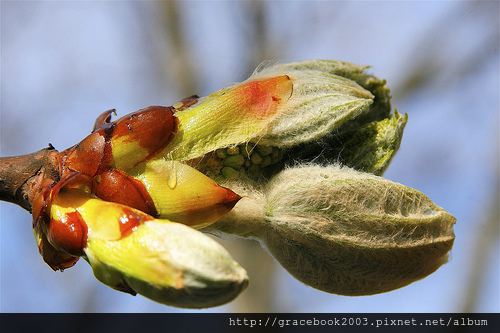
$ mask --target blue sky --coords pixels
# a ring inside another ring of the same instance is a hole
[[[266,281],[257,272],[259,267],[250,262],[252,257],[235,250],[235,257],[255,278],[255,285],[263,284],[271,293],[270,310],[278,312],[463,312],[475,265],[480,260],[482,282],[475,312],[499,312],[499,230],[490,231],[487,226],[488,214],[497,203],[498,176],[499,82],[499,3],[442,1],[410,2],[375,1],[361,2],[264,2],[264,29],[257,37],[251,18],[254,8],[250,2],[183,2],[179,9],[181,34],[186,42],[182,55],[174,45],[173,34],[163,33],[157,2],[104,1],[58,2],[35,2],[1,2],[1,156],[9,156],[29,153],[45,147],[50,142],[60,151],[76,143],[89,133],[98,114],[113,107],[122,115],[150,105],[170,105],[190,94],[206,95],[251,74],[251,70],[263,60],[286,61],[326,58],[371,65],[370,72],[386,80],[392,91],[392,107],[409,116],[400,151],[383,177],[420,190],[457,218],[456,238],[451,261],[427,278],[397,291],[369,297],[342,297],[317,291],[295,280],[278,265],[269,263]],[[1,203],[0,244],[0,311],[5,312],[166,312],[186,311],[160,305],[139,296],[134,297],[111,290],[94,279],[90,267],[83,261],[62,273],[52,271],[38,254],[31,227],[31,216],[16,205]],[[193,65],[196,91],[183,91],[180,86],[186,61]],[[479,244],[485,244],[493,231],[491,250],[483,260],[475,251]],[[229,312],[244,308],[234,303],[204,311]]]

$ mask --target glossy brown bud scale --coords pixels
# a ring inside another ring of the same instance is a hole
[[[73,172],[83,173],[93,179],[92,192],[102,199],[123,204],[140,210],[157,217],[157,211],[151,198],[143,184],[129,176],[121,170],[126,170],[152,157],[168,145],[173,138],[178,126],[177,118],[173,116],[175,109],[171,107],[151,106],[125,116],[113,122],[110,122],[114,110],[109,110],[100,115],[96,120],[92,133],[76,145],[62,152],[61,165],[62,177]],[[181,108],[196,102],[196,97],[191,97],[182,102]]]
[[[55,248],[47,239],[45,234],[40,234],[40,239],[38,243],[38,249],[43,258],[44,262],[48,264],[53,270],[63,270],[74,266],[79,259],[79,257],[70,255]]]
[[[151,106],[130,114],[117,120],[110,129],[105,129],[106,132],[111,132],[111,140],[113,159],[115,164],[130,164],[132,167],[154,156],[164,148],[171,142],[177,129],[178,119],[172,115],[174,111],[172,107]],[[136,143],[145,152],[141,152],[136,149],[127,149],[126,144],[132,144],[134,148]],[[123,159],[129,160],[124,163]]]
[[[108,166],[111,161],[111,157],[109,153],[106,157],[104,153],[105,151],[106,141],[102,131],[98,131],[91,134],[76,145],[61,153],[62,157],[62,174],[73,171],[77,171],[92,177],[96,175],[101,167],[104,165]]]
[[[47,235],[49,241],[55,248],[61,251],[74,256],[83,256],[84,254],[83,248],[86,246],[88,229],[86,223],[77,211],[66,213],[61,219],[51,219],[49,225]]]
[[[153,216],[157,216],[157,212],[154,203],[142,182],[139,181],[129,176],[122,171],[117,169],[109,169],[96,178],[96,184],[95,195],[104,200],[119,203],[142,211]]]

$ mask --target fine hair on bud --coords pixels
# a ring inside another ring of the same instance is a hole
[[[335,294],[355,296],[382,293],[402,287],[431,274],[446,262],[454,241],[453,227],[455,218],[432,202],[428,197],[418,191],[373,175],[357,172],[349,168],[334,166],[329,167],[305,166],[284,170],[267,185],[266,221],[258,236],[274,257],[297,279],[315,288]]]

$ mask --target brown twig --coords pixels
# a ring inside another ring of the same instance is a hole
[[[55,180],[59,180],[59,152],[50,146],[33,153],[20,156],[10,157],[0,157],[0,200],[13,203],[18,205],[30,212],[32,208],[33,197],[43,180],[49,178]]]

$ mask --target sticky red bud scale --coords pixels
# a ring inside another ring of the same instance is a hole
[[[143,183],[129,176],[120,170],[116,169],[110,169],[100,175],[99,179],[96,183],[95,195],[104,200],[119,203],[142,211],[153,216],[157,216],[158,214],[153,201],[143,184]]]
[[[47,235],[49,241],[55,248],[68,254],[75,256],[83,256],[84,252],[83,250],[86,246],[88,228],[78,211],[66,213],[61,219],[51,219],[49,225]]]

